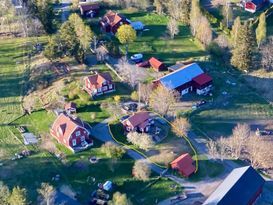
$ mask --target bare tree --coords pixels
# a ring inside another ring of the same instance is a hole
[[[160,114],[165,115],[167,114],[171,106],[175,104],[179,99],[179,95],[180,96],[178,92],[174,90],[170,90],[165,87],[161,86],[160,86],[152,92],[149,102],[150,106],[157,112]]]
[[[53,205],[55,200],[56,195],[56,191],[54,187],[51,185],[47,183],[42,183],[40,189],[37,190],[40,195],[42,199],[43,200],[41,204],[49,205]]]
[[[191,126],[189,122],[186,118],[176,118],[172,124],[172,129],[174,133],[178,136],[183,136],[187,135],[187,133],[190,129]]]
[[[174,36],[178,34],[179,32],[179,28],[177,22],[174,18],[171,18],[168,23],[167,27],[169,34],[172,40],[174,37]]]
[[[151,174],[151,170],[149,166],[146,161],[141,160],[137,160],[134,165],[133,168],[133,176],[138,179],[143,181],[147,181],[149,178]]]
[[[118,72],[129,85],[133,88],[135,88],[137,84],[146,79],[147,75],[147,71],[143,70],[144,69],[139,69],[137,66],[130,64],[126,58],[121,58],[118,63],[117,68],[118,68]]]
[[[270,37],[266,42],[262,43],[261,48],[260,46],[261,63],[262,67],[266,70],[268,71],[272,71],[273,69],[273,41],[273,37]]]
[[[208,20],[205,16],[202,16],[200,20],[198,21],[200,21],[197,30],[196,28],[197,33],[196,31],[196,36],[201,42],[202,43],[205,45],[209,45],[209,44],[212,40],[213,39],[212,30],[210,24]]]
[[[103,62],[108,59],[108,51],[102,46],[98,47],[95,51],[96,53],[96,57],[98,61]]]
[[[209,140],[207,144],[208,152],[208,153],[211,157],[213,159],[217,159],[218,155],[217,144],[217,142],[212,140]]]
[[[273,164],[272,163],[273,159],[273,155],[272,151],[273,147],[273,143],[262,138],[259,136],[253,135],[249,137],[247,141],[247,145],[246,149],[247,151],[247,155],[246,157],[250,162],[253,167],[256,168],[268,169],[273,168]]]
[[[229,146],[232,158],[238,159],[242,156],[242,152],[244,151],[246,144],[246,142],[250,135],[250,127],[246,124],[237,124],[237,125],[233,130],[232,135],[229,139],[228,137]]]
[[[132,142],[131,143],[146,151],[153,147],[155,144],[155,143],[152,139],[152,137],[145,133],[144,133],[131,132],[127,134],[127,138],[128,142]]]
[[[150,96],[152,92],[152,85],[150,84],[138,84],[140,85],[139,90],[139,95],[141,100],[147,105],[149,102]]]
[[[109,205],[132,205],[132,202],[127,198],[126,194],[122,194],[119,192],[115,192],[113,195],[113,197],[111,201],[109,201]]]

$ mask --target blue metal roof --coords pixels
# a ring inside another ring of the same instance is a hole
[[[248,166],[239,168],[233,170],[219,186],[210,196],[202,205],[248,205],[251,200],[252,200],[263,185],[265,181],[251,166]]]
[[[203,71],[198,64],[194,63],[193,63],[175,71],[159,79],[162,85],[169,89],[174,89],[182,85],[191,81],[192,81],[193,78],[198,76],[203,73],[204,73]]]

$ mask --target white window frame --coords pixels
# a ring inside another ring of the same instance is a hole
[[[108,87],[107,86],[103,86],[102,89],[102,91],[107,91],[108,89]]]
[[[76,132],[76,137],[79,137],[81,134],[81,132],[79,131]]]
[[[85,136],[81,136],[81,142],[85,141]]]
[[[101,88],[98,88],[97,91],[99,94],[101,92]]]
[[[73,139],[72,142],[72,146],[76,146],[77,144],[77,143],[76,139]]]
[[[113,85],[111,84],[109,84],[109,89],[113,89]]]

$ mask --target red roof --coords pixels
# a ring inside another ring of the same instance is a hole
[[[65,110],[74,109],[78,108],[77,107],[76,103],[72,102],[68,102],[70,103],[66,103],[65,106]]]
[[[99,10],[100,7],[99,4],[88,4],[82,3],[84,4],[80,4],[79,6],[82,10],[84,12],[94,10]]]
[[[157,70],[159,70],[162,65],[164,65],[164,63],[153,57],[149,59],[149,62],[152,67]]]
[[[58,129],[61,129],[63,134],[63,138],[67,140],[68,141],[71,135],[77,127],[84,127],[83,122],[78,118],[73,119],[70,117],[64,114],[60,114],[55,121],[52,126],[52,130],[55,130],[53,131],[58,132]]]
[[[108,21],[108,22],[112,27],[118,23],[123,19],[121,15],[112,11],[110,11],[106,13],[105,17]]]
[[[181,174],[187,177],[194,173],[196,168],[195,167],[193,164],[193,161],[191,157],[188,153],[187,153],[180,156],[172,162],[171,161],[171,166],[173,169],[177,169]]]
[[[138,112],[136,113],[130,117],[125,120],[125,121],[129,121],[133,127],[139,126],[143,127],[144,125],[144,128],[146,124],[147,126],[146,122],[150,117],[149,112]]]
[[[193,78],[193,81],[199,85],[200,86],[201,86],[212,81],[212,79],[208,74],[204,73],[197,76],[198,77]]]
[[[91,84],[92,85],[96,87],[97,88],[101,88],[103,83],[106,81],[110,81],[110,82],[112,81],[112,77],[111,77],[110,73],[100,73],[102,74],[97,74],[90,76],[86,77],[87,79]]]

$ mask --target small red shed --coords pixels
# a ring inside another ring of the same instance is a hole
[[[151,66],[154,70],[158,72],[161,71],[165,70],[166,68],[165,64],[157,59],[153,57],[149,59],[149,62]]]
[[[188,153],[184,153],[186,154],[183,154],[173,161],[172,160],[171,165],[172,169],[178,170],[178,172],[182,175],[186,177],[188,177],[195,172],[195,166],[193,164],[194,161]]]

